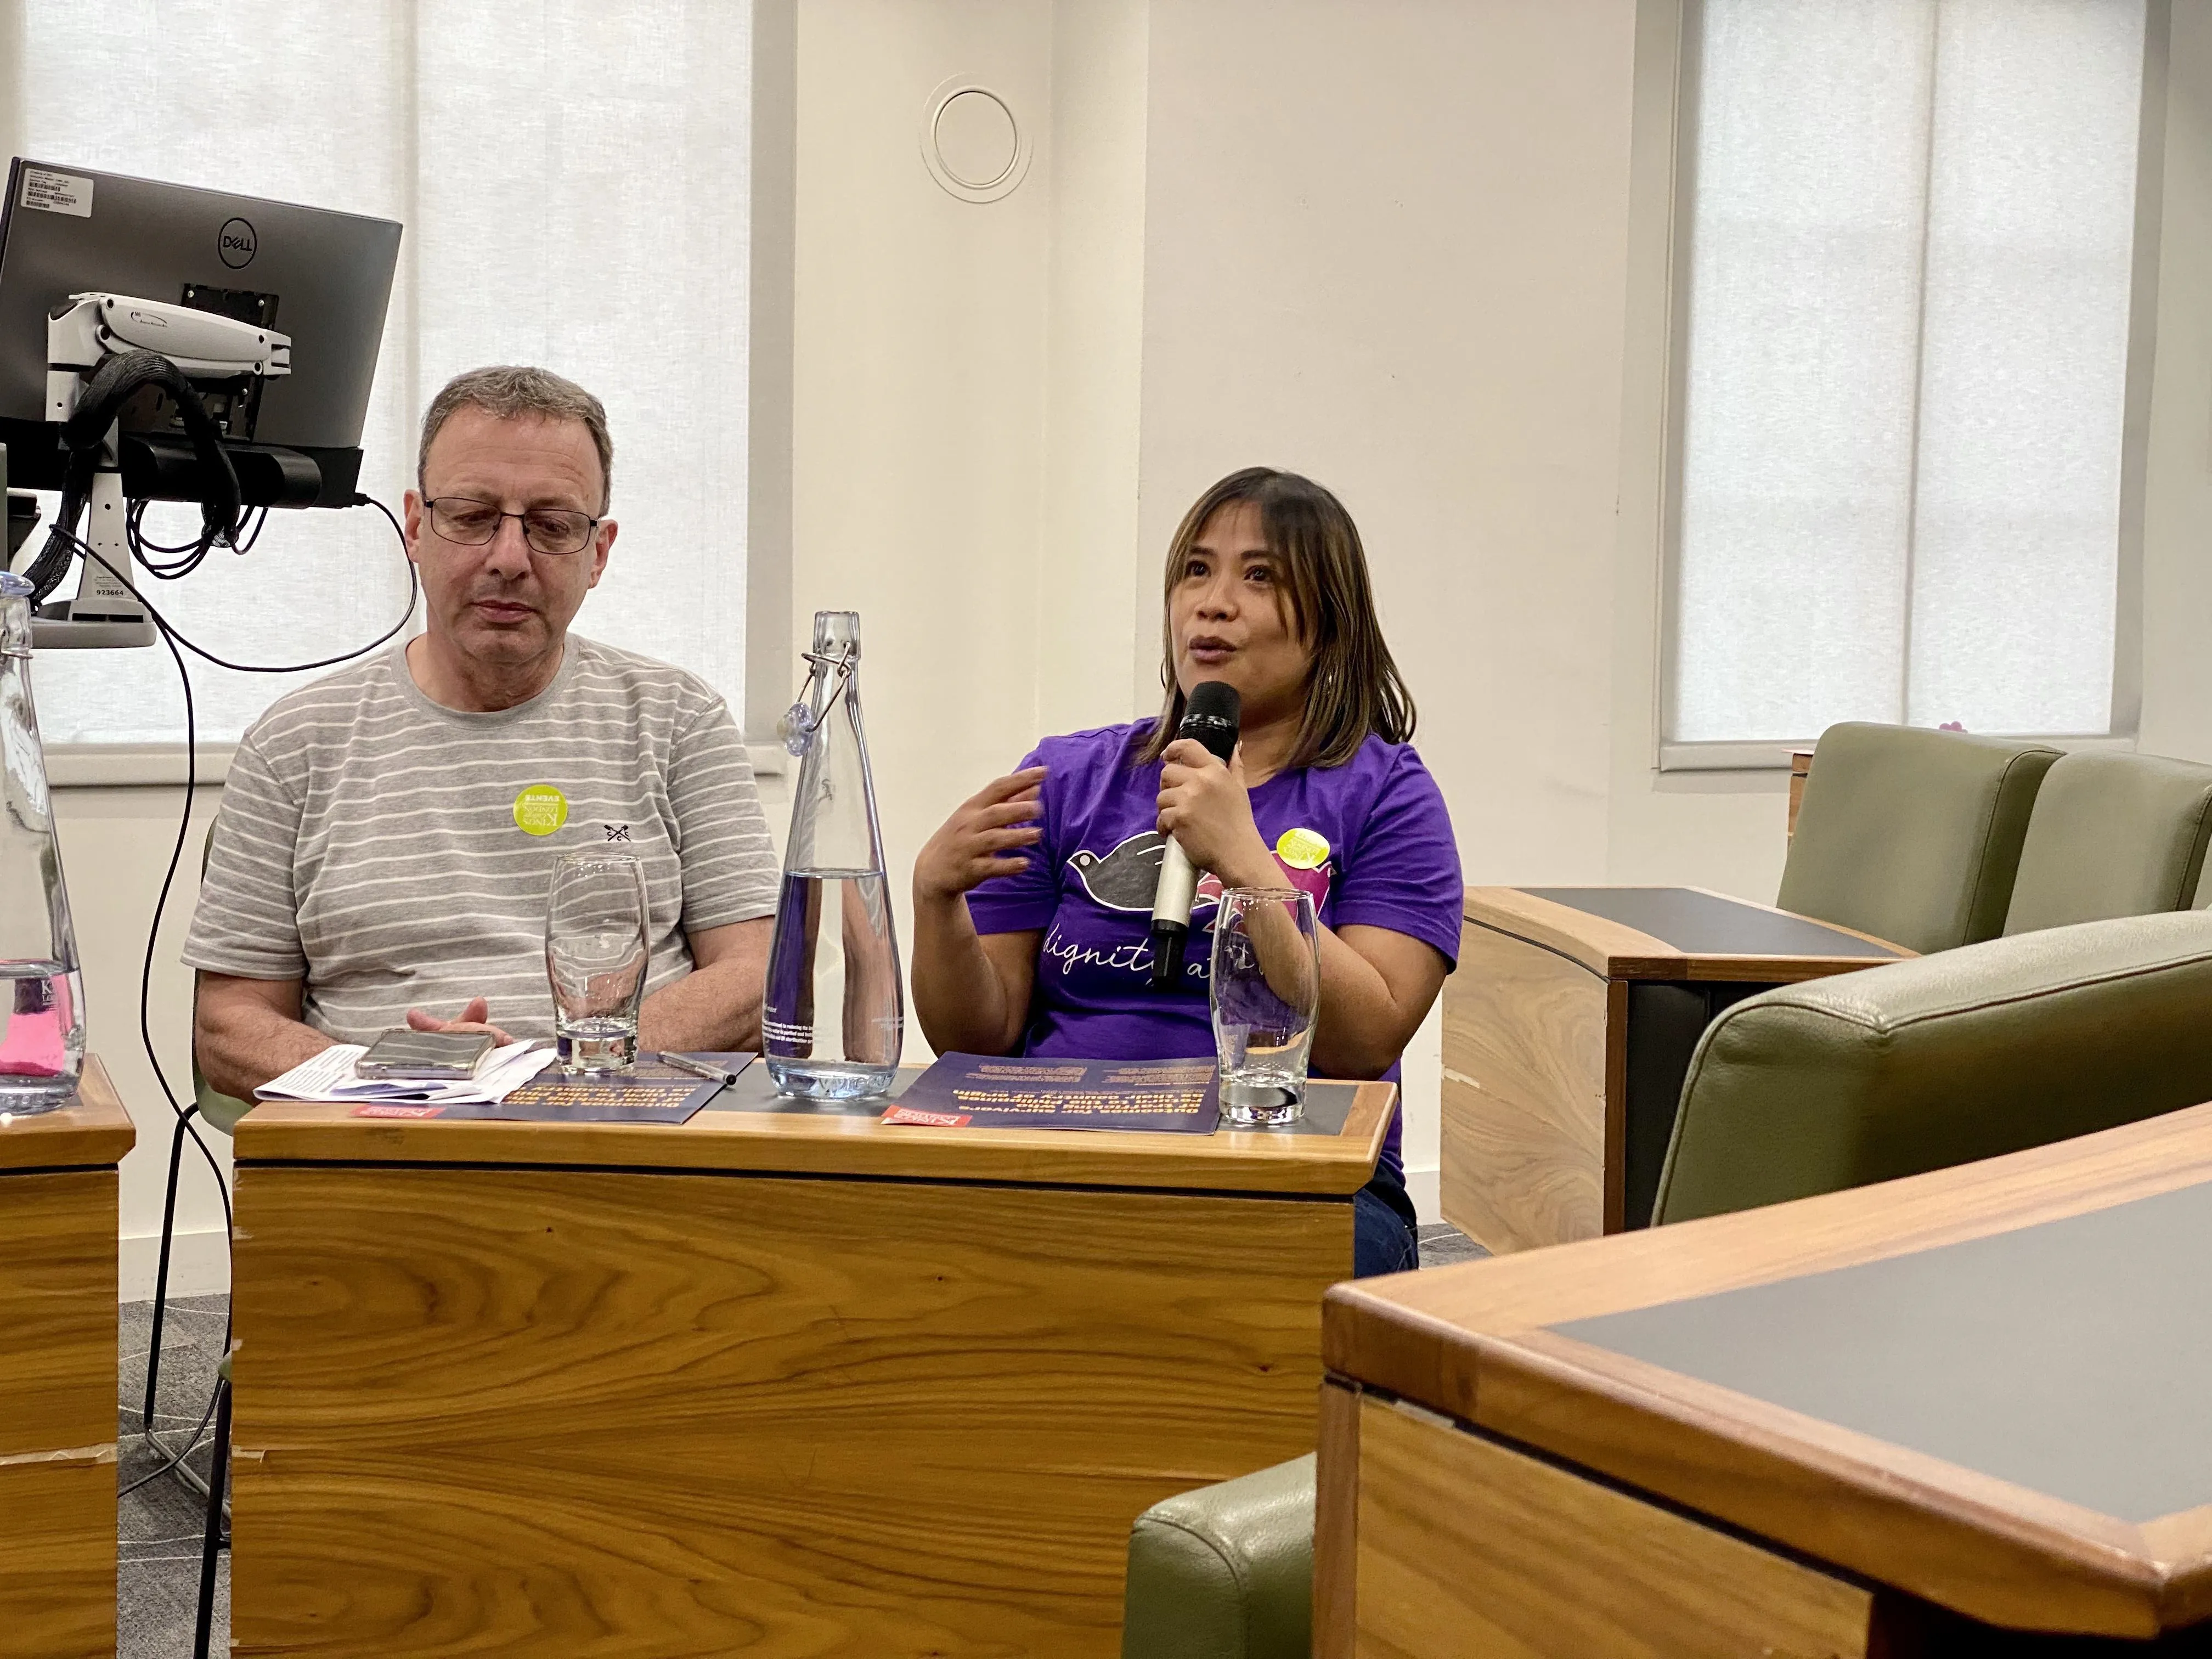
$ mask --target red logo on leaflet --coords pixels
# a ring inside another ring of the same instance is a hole
[[[896,1104],[887,1110],[879,1120],[882,1123],[946,1127],[965,1127],[970,1121],[969,1115],[935,1112]]]

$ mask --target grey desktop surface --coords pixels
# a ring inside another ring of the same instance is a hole
[[[1634,928],[1692,956],[1805,956],[1866,958],[1872,962],[1898,959],[1898,952],[1812,920],[1777,912],[1717,895],[1681,888],[1598,887],[1521,888],[1532,896]]]
[[[777,1093],[763,1060],[756,1060],[730,1085],[709,1100],[702,1111],[876,1118],[884,1110],[882,1097],[854,1101],[813,1101]],[[1254,1131],[1257,1133],[1334,1135],[1340,1134],[1358,1091],[1357,1084],[1322,1082],[1309,1084],[1304,1118],[1285,1130]],[[921,1073],[917,1069],[902,1069],[889,1091],[891,1098],[902,1094]],[[1057,1132],[1071,1133],[1111,1133],[1116,1131],[1071,1129]]]
[[[2212,1301],[2197,1281],[2198,1266],[2212,1250],[2212,1182],[2014,1231],[1776,1283],[1562,1324],[1555,1332],[2133,1523],[2212,1504]]]

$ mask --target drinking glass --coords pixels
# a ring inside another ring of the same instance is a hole
[[[633,854],[594,851],[564,854],[556,861],[551,879],[545,938],[546,964],[554,1006],[557,1054],[562,1069],[571,1075],[625,1071],[635,1064],[639,1012],[648,964],[646,889],[642,865]]]
[[[1210,1003],[1218,1061],[1221,1116],[1231,1124],[1268,1126],[1292,1123],[1300,1118],[1319,995],[1318,924],[1311,894],[1292,888],[1237,888],[1224,891],[1214,921],[1210,974]]]

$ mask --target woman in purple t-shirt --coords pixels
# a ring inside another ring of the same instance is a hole
[[[937,1051],[1111,1058],[1212,1056],[1205,949],[1194,939],[1177,988],[1155,992],[1147,933],[1164,836],[1172,835],[1203,872],[1193,929],[1206,926],[1221,887],[1302,885],[1317,896],[1323,987],[1310,1064],[1316,1076],[1389,1078],[1456,961],[1462,877],[1442,794],[1410,745],[1415,711],[1379,629],[1363,546],[1352,520],[1331,493],[1300,476],[1254,468],[1222,480],[1199,499],[1176,532],[1165,571],[1165,706],[1158,719],[1053,738],[960,807],[919,854],[915,872],[914,1005]],[[1395,1271],[1417,1266],[1413,1206],[1403,1186],[1400,1122],[1394,1117],[1375,1178],[1355,1200],[1355,1273]],[[1242,696],[1242,743],[1227,766],[1193,740],[1174,738],[1189,688],[1206,679],[1229,682]]]

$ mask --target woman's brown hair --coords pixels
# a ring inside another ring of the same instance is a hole
[[[1304,717],[1285,770],[1346,764],[1370,732],[1394,744],[1410,740],[1415,729],[1416,708],[1383,639],[1375,609],[1365,553],[1353,520],[1333,493],[1303,476],[1257,466],[1236,472],[1209,488],[1189,509],[1172,538],[1165,568],[1164,601],[1172,595],[1199,536],[1217,511],[1247,501],[1258,508],[1265,544],[1278,563],[1291,630],[1312,651]],[[1156,761],[1175,738],[1186,700],[1173,675],[1172,622],[1164,615],[1164,679],[1167,692],[1159,720],[1136,759],[1139,766]]]

